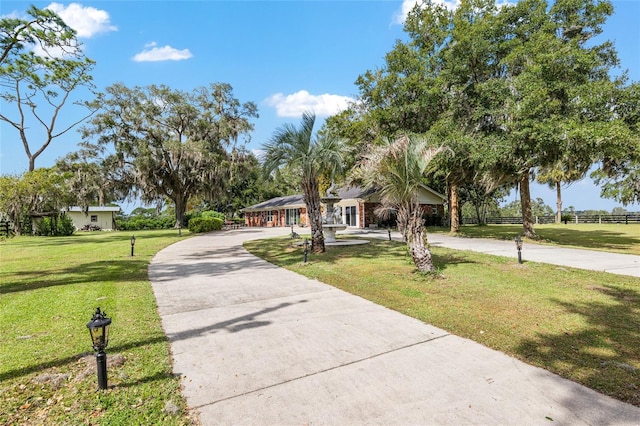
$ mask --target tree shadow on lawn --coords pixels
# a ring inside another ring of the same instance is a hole
[[[390,242],[386,241],[368,239],[369,243],[365,244],[345,246],[326,246],[324,253],[317,254],[312,252],[309,243],[307,257],[308,262],[319,261],[333,264],[347,258],[368,259],[375,260],[394,259],[406,252],[404,245],[394,241]],[[251,253],[268,261],[275,261],[279,265],[285,267],[295,265],[303,262],[304,254],[304,247],[299,241],[289,240],[285,243],[276,241],[273,245],[265,246],[261,244],[253,248],[250,242],[248,245]],[[364,239],[362,238],[346,238],[349,239]]]
[[[557,244],[576,247],[599,250],[606,249],[620,251],[627,251],[631,246],[640,245],[640,239],[628,236],[618,232],[603,230],[584,230],[568,229],[564,230],[556,228],[542,229],[537,231],[542,238]],[[570,241],[565,237],[570,234]]]
[[[603,250],[628,251],[631,246],[640,245],[640,238],[633,237],[617,232],[604,229],[588,229],[583,230],[572,228],[563,228],[555,226],[553,227],[536,227],[536,232],[544,241],[555,244],[574,247],[598,250]],[[461,233],[458,237],[479,238],[489,238],[501,240],[513,240],[514,236],[522,234],[522,225],[499,225],[485,226],[469,225],[461,228]],[[605,227],[608,225],[601,225]]]
[[[375,239],[364,245],[340,246],[329,247],[325,253],[318,256],[310,252],[308,254],[308,261],[316,260],[329,263],[334,264],[343,259],[353,258],[365,261],[370,260],[374,260],[383,263],[387,261],[391,262],[404,260],[413,263],[409,254],[405,243],[396,241],[380,240]],[[441,253],[447,249],[441,249],[433,245],[430,249],[434,265],[438,270],[443,271],[449,266],[457,264],[471,264],[476,262],[461,254],[447,252]],[[286,257],[284,255],[281,263],[284,267],[300,263],[303,257],[303,248],[295,248],[295,255]]]
[[[137,244],[146,240],[152,240],[160,238],[174,237],[178,237],[178,230],[151,230],[129,231],[96,231],[90,232],[78,231],[70,236],[19,236],[15,242],[21,247],[41,247],[54,245],[58,246],[121,242],[124,248],[122,253],[127,253],[126,247],[130,247],[131,236],[136,236]],[[14,240],[5,240],[7,249],[13,247]],[[194,235],[186,233],[175,242],[178,242]]]
[[[0,382],[6,380],[12,379],[48,369],[62,367],[66,365],[75,363],[80,359],[88,354],[88,352],[84,352],[56,359],[47,360],[40,363],[26,366],[0,373]],[[118,345],[109,345],[107,352],[112,354],[124,352],[131,349],[164,342],[168,342],[167,336],[163,335],[159,335],[156,337],[150,337],[145,340],[129,342]],[[51,354],[54,355],[56,351],[52,351]]]
[[[570,303],[556,300],[555,303],[563,307],[568,314],[580,316],[587,323],[587,327],[575,332],[567,331],[560,334],[538,333],[538,338],[522,341],[515,351],[526,361],[539,365],[553,372],[583,384],[592,389],[640,407],[640,291],[610,286],[588,288],[605,295],[608,300],[578,303]]]
[[[440,271],[444,271],[449,267],[453,265],[468,264],[477,264],[478,262],[470,260],[468,256],[460,255],[453,253],[445,253],[443,254],[435,253],[434,254],[432,250],[432,255],[434,266]]]
[[[19,281],[9,282],[0,286],[0,294],[6,294],[58,286],[93,282],[97,280],[104,281],[138,281],[147,279],[146,261],[129,258],[125,260],[110,260],[90,262],[71,267],[45,271],[24,271],[10,274],[19,277]]]

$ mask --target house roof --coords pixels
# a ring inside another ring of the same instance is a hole
[[[371,198],[376,196],[378,189],[374,188],[365,189],[355,186],[357,187],[348,187],[342,188],[338,191],[338,195],[343,199],[360,199],[367,200]],[[444,203],[448,198],[429,187],[425,185],[420,185],[422,189],[429,193],[435,197],[441,199]]]
[[[120,211],[120,207],[118,206],[89,206],[88,208],[88,212],[116,212]],[[72,207],[67,208],[69,209],[63,209],[63,211],[74,212],[84,212],[83,207],[74,206]]]
[[[376,193],[376,189],[372,188],[368,189],[364,189],[360,187],[353,186],[349,187],[340,188],[338,192],[338,196],[343,199],[364,199]]]
[[[302,194],[298,194],[287,196],[274,198],[242,209],[246,212],[273,210],[287,208],[297,208],[305,206],[304,198]],[[375,196],[377,191],[375,188],[365,189],[361,187],[352,186],[340,188],[337,192],[338,196],[342,199],[354,199],[367,200]],[[446,200],[445,196],[422,184],[423,189],[437,198],[441,199],[443,203]]]
[[[301,207],[305,206],[304,198],[302,194],[297,194],[295,195],[286,196],[282,197],[278,197],[247,207],[242,210],[247,211],[258,211],[271,210],[281,208],[290,208]]]

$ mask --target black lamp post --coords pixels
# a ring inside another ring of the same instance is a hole
[[[519,235],[515,237],[515,241],[518,253],[518,261],[521,265],[523,263],[522,260],[521,250],[522,250],[523,241]]]
[[[389,225],[388,230],[388,237],[389,241],[392,241],[391,234],[391,230]]]
[[[305,237],[304,244],[304,263],[308,262],[307,261],[308,247],[308,241]]]
[[[134,255],[134,248],[136,240],[136,239],[135,235],[132,235],[131,238],[131,257],[135,256]]]
[[[96,357],[97,363],[98,389],[107,389],[107,375],[106,354],[104,351],[108,344],[108,333],[111,322],[111,318],[107,318],[105,312],[101,312],[98,306],[90,322],[86,323],[90,333],[94,350],[97,351]]]

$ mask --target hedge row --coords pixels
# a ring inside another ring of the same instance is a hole
[[[217,230],[221,230],[223,226],[223,220],[215,217],[197,217],[189,220],[188,227],[189,231],[193,233],[200,233],[213,231]]]

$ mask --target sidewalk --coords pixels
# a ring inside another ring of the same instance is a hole
[[[325,424],[331,425],[388,424],[452,425],[473,424],[640,425],[640,408],[626,404],[467,340],[321,283],[274,266],[247,253],[241,246],[243,240],[288,234],[289,228],[254,229],[249,228],[194,237],[170,246],[156,255],[149,271],[164,328],[170,340],[174,361],[174,373],[181,375],[188,406],[199,413],[202,424],[294,425]]]

